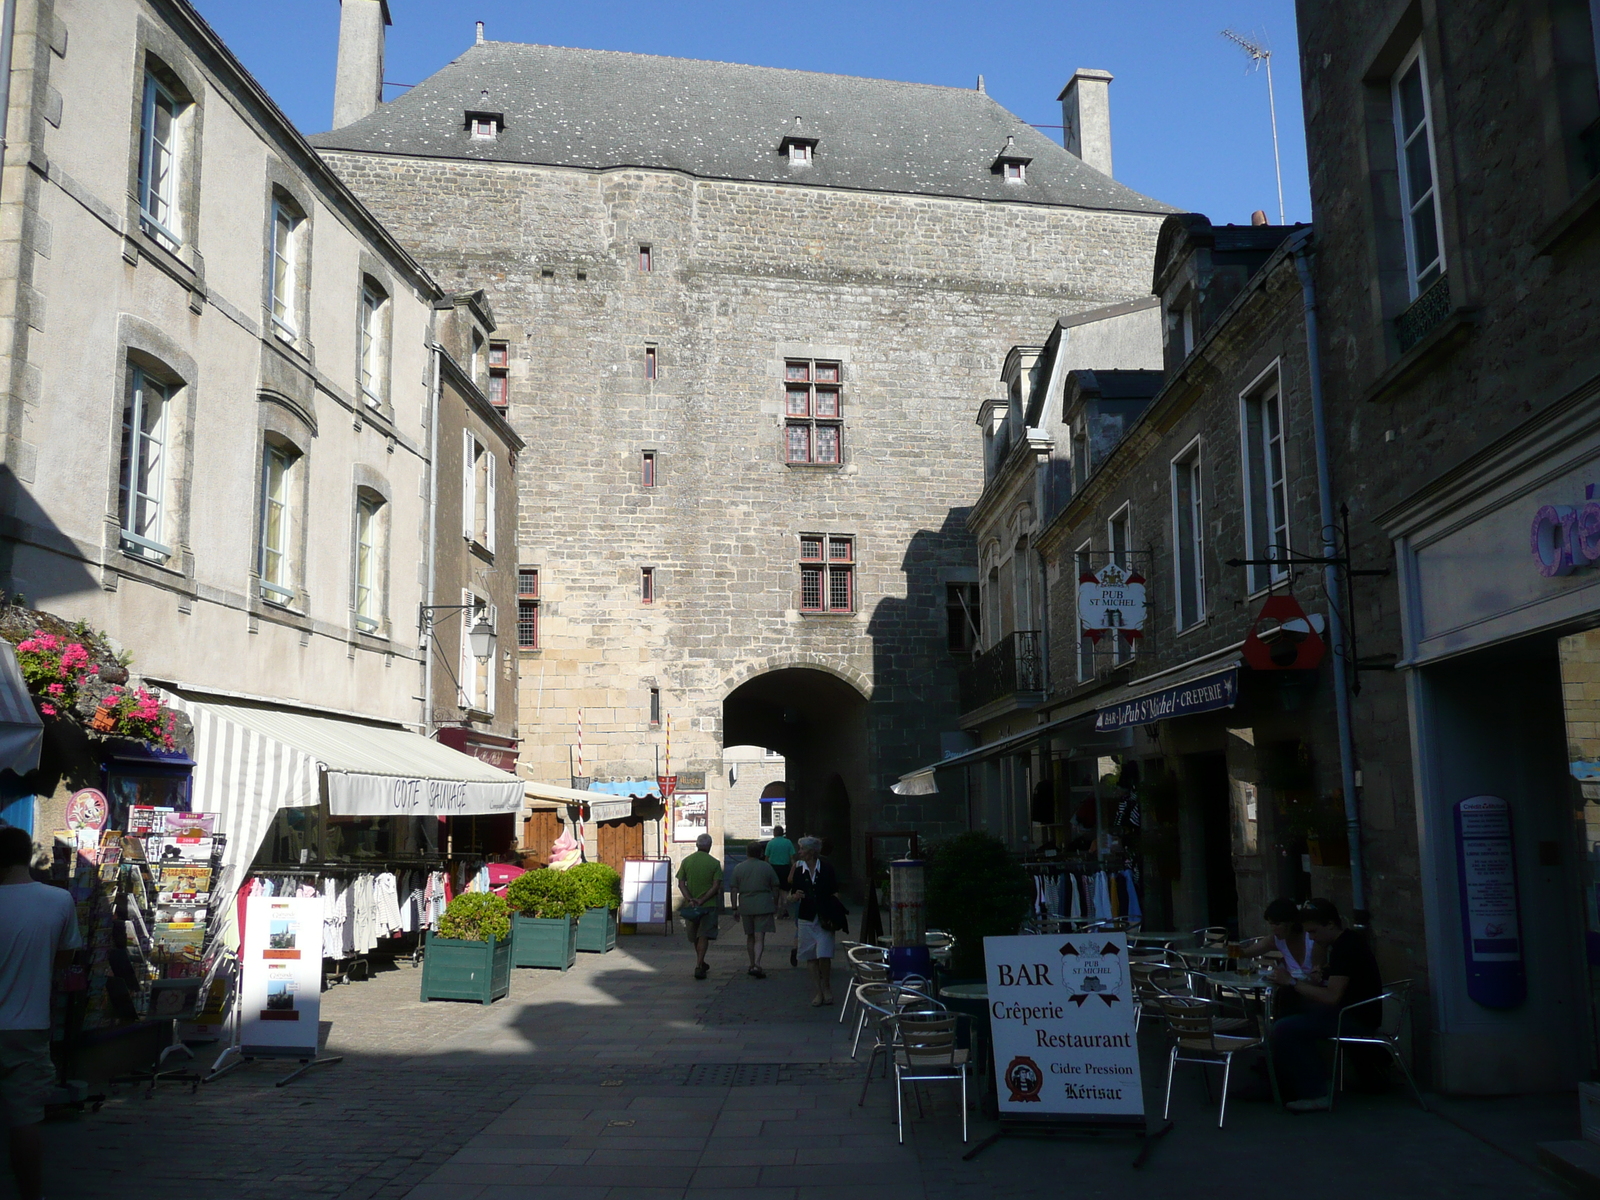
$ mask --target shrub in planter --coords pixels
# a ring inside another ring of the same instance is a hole
[[[423,1000],[462,999],[487,1004],[508,993],[511,962],[510,920],[504,899],[489,893],[468,892],[454,898],[441,919],[438,935],[427,938],[420,995]]]
[[[926,857],[927,926],[947,930],[956,938],[950,973],[959,978],[984,978],[983,937],[1015,935],[1030,906],[1033,894],[1032,881],[1001,840],[983,831],[970,831],[934,845]]]
[[[543,967],[565,971],[575,963],[577,948],[577,919],[584,911],[584,889],[581,882],[572,878],[568,872],[543,868],[527,872],[513,880],[507,890],[507,901],[515,913],[512,964],[519,967]]]
[[[577,948],[585,952],[605,953],[614,948],[617,934],[615,911],[620,905],[620,874],[602,862],[582,863],[566,872],[578,882],[582,890],[585,910],[579,920]]]

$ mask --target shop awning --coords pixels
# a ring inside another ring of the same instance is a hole
[[[541,803],[530,803],[529,807],[548,808],[564,808],[570,805],[588,804],[592,800],[589,792],[558,785],[530,780],[522,780],[526,796]]]
[[[28,693],[11,642],[0,640],[0,771],[7,770],[23,775],[37,768],[42,746],[43,730],[42,721]]]
[[[1098,699],[1095,708],[1095,729],[1099,732],[1109,732],[1137,725],[1144,725],[1234,706],[1238,702],[1240,655],[1234,654],[1139,680]]]
[[[1079,713],[1057,719],[1005,737],[904,774],[890,789],[897,795],[927,795],[939,792],[935,776],[936,771],[969,765],[1007,754],[1021,752],[1043,737],[1067,734],[1069,726],[1077,724],[1081,727],[1070,732],[1093,735],[1088,719],[1093,713]]]

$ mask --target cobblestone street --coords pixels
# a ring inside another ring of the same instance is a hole
[[[510,997],[491,1006],[417,1002],[418,974],[406,966],[324,994],[327,1051],[346,1058],[276,1089],[289,1064],[249,1065],[191,1095],[185,1085],[166,1085],[152,1099],[125,1087],[97,1114],[46,1126],[51,1160],[47,1196],[272,1200],[292,1195],[429,1200],[657,1200],[751,1196],[766,1200],[949,1200],[977,1196],[1058,1197],[1069,1178],[1077,1196],[1167,1196],[1199,1169],[1240,1197],[1278,1197],[1290,1161],[1340,1193],[1395,1197],[1560,1196],[1549,1179],[1450,1120],[1421,1112],[1403,1095],[1348,1097],[1331,1116],[1292,1118],[1265,1104],[1236,1103],[1220,1132],[1195,1070],[1180,1077],[1173,1130],[1135,1172],[1133,1141],[1078,1143],[1006,1140],[965,1164],[951,1088],[925,1089],[926,1116],[909,1120],[906,1146],[896,1144],[891,1086],[876,1078],[858,1109],[861,1074],[835,1010],[809,1008],[804,973],[787,967],[787,947],[769,950],[766,982],[745,977],[742,942],[725,923],[708,982],[695,982],[682,938],[629,937],[606,956],[582,955],[572,972],[516,971]],[[1159,1040],[1145,1046],[1147,1107],[1160,1111]],[[973,1106],[972,1143],[990,1131]]]

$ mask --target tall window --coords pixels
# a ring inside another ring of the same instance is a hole
[[[640,573],[640,598],[642,603],[649,604],[654,603],[656,597],[654,568],[644,566]]]
[[[1078,677],[1081,682],[1093,679],[1095,672],[1093,652],[1094,642],[1084,634],[1081,619],[1076,617],[1074,623],[1078,631],[1078,646],[1077,661]],[[1077,582],[1094,571],[1091,558],[1091,543],[1086,542],[1075,550],[1074,558],[1075,578],[1075,595]],[[1074,602],[1074,613],[1078,605]]]
[[[801,610],[809,612],[853,612],[855,602],[854,579],[854,537],[838,535],[802,534],[800,538]]]
[[[384,354],[385,353],[383,328],[386,294],[369,279],[363,282],[360,299],[359,362],[360,389],[367,403],[379,409],[383,403]]]
[[[641,486],[647,488],[654,488],[656,484],[656,453],[652,451],[642,451],[641,456]]]
[[[1243,398],[1241,413],[1248,559],[1269,561],[1247,567],[1250,592],[1264,589],[1287,576],[1290,542],[1282,406],[1276,367],[1271,370],[1267,378]]]
[[[471,651],[470,632],[480,621],[487,620],[492,628],[497,624],[495,606],[468,590],[463,590],[460,637],[460,672],[459,676],[462,708],[493,714],[495,707],[494,643],[487,659],[478,659]]]
[[[1131,570],[1131,509],[1125,506],[1110,518],[1107,525],[1109,560],[1125,570]],[[1133,647],[1119,631],[1113,630],[1110,635],[1113,663],[1123,663],[1133,656]]]
[[[1399,168],[1400,194],[1404,210],[1405,238],[1410,295],[1414,300],[1443,274],[1444,266],[1441,220],[1437,200],[1437,177],[1428,74],[1420,42],[1395,74],[1392,85]]]
[[[980,636],[980,589],[976,583],[946,584],[947,600],[947,647],[952,653],[967,654],[977,650]]]
[[[495,533],[497,506],[496,457],[468,431],[463,431],[463,537],[493,554],[496,548]]]
[[[299,214],[284,200],[274,197],[272,204],[271,244],[269,248],[271,263],[269,280],[271,317],[275,330],[291,342],[297,335],[295,304],[296,273],[295,264],[297,232],[301,221]]]
[[[1201,449],[1198,440],[1173,462],[1173,531],[1176,623],[1178,629],[1187,629],[1200,621],[1205,615],[1203,546],[1203,517],[1201,495]]]
[[[841,368],[839,363],[804,360],[788,360],[785,365],[785,458],[788,463],[838,464],[842,462],[842,415]]]
[[[647,380],[656,380],[658,376],[658,363],[657,348],[652,345],[647,345],[644,350],[645,376]]]
[[[653,271],[653,257],[652,248],[646,244],[639,247],[639,269],[641,273],[649,273]]]
[[[381,499],[367,495],[358,497],[356,508],[355,620],[358,628],[370,632],[379,629],[382,617],[381,566],[379,542]]]
[[[132,554],[163,561],[174,553],[164,542],[165,487],[170,389],[136,367],[131,370],[130,386],[123,419],[119,504],[122,548]]]
[[[489,345],[488,358],[488,398],[496,408],[505,409],[509,402],[509,384],[508,343],[491,341]]]
[[[178,118],[183,106],[152,73],[146,72],[142,110],[138,192],[141,211],[141,227],[171,249],[177,249],[180,241],[175,201],[178,165]]]
[[[660,689],[652,687],[649,691],[649,724],[654,727],[659,727],[661,723],[662,710]]]
[[[285,604],[291,603],[294,597],[291,574],[291,482],[295,456],[285,447],[268,442],[263,453],[262,491],[260,513],[259,575],[262,595],[266,599]]]
[[[540,604],[539,585],[539,571],[535,568],[521,568],[518,573],[518,647],[525,649],[535,649],[539,647],[539,608]]]

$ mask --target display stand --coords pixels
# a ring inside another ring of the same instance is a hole
[[[664,936],[671,934],[671,898],[670,893],[671,861],[667,858],[628,858],[624,862],[619,923],[636,926],[661,924]]]
[[[233,1013],[234,1038],[205,1080],[210,1082],[248,1063],[268,1059],[291,1059],[300,1062],[300,1067],[275,1084],[281,1088],[315,1067],[340,1063],[343,1056],[322,1056],[317,1052],[322,978],[322,898],[253,896],[248,897],[239,966],[239,985]]]
[[[1131,1166],[1142,1167],[1157,1141],[1173,1128],[1169,1121],[1152,1130],[1145,1113],[1125,934],[1119,933],[984,938],[992,1055],[1000,1128],[962,1157],[970,1160],[1005,1136],[1029,1136],[1080,1140],[1132,1135],[1143,1143]]]
[[[154,981],[151,987],[151,1013],[169,1022],[170,1040],[161,1050],[150,1068],[113,1077],[110,1084],[148,1082],[147,1096],[153,1094],[158,1083],[164,1080],[190,1083],[192,1095],[205,1077],[185,1067],[167,1068],[166,1063],[170,1057],[180,1056],[185,1060],[193,1060],[193,1053],[183,1042],[178,1031],[178,1021],[191,1019],[195,1015],[205,979],[193,978]]]

